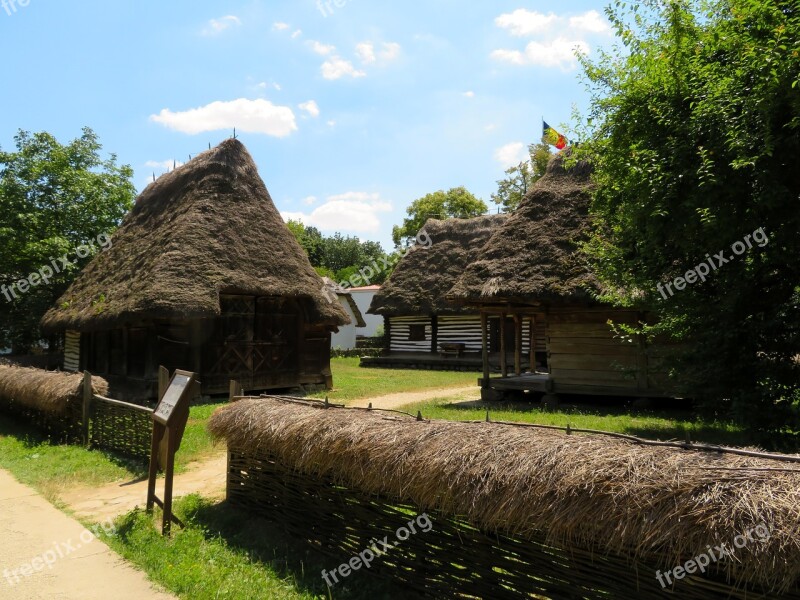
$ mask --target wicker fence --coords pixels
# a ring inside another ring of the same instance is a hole
[[[427,533],[419,532],[403,541],[372,563],[368,573],[397,581],[424,595],[436,598],[479,598],[505,600],[528,598],[553,599],[652,599],[675,598],[675,594],[662,589],[655,577],[656,569],[651,566],[633,563],[625,557],[601,555],[577,548],[565,549],[548,544],[543,534],[524,541],[505,535],[485,533],[453,515],[429,514],[434,528]],[[230,503],[282,524],[292,535],[304,540],[319,551],[334,557],[332,568],[374,545],[374,540],[395,540],[395,532],[421,511],[417,507],[374,496],[289,469],[270,456],[258,455],[247,449],[229,448],[227,492]],[[756,600],[767,596],[735,588],[721,581],[705,580],[680,587],[679,597],[690,600],[705,600],[719,598]]]

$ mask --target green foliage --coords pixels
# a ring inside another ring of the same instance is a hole
[[[63,146],[50,134],[21,131],[15,136],[16,152],[0,152],[0,283],[8,286],[49,265],[61,256],[70,255],[70,264],[46,283],[41,283],[14,299],[12,294],[0,297],[0,345],[11,345],[16,351],[27,352],[41,337],[37,321],[51,307],[91,257],[75,255],[78,246],[91,244],[99,251],[97,241],[104,235],[114,231],[132,204],[135,194],[130,165],[118,166],[115,154],[104,160],[100,155],[102,147],[93,131],[85,127],[82,136]]]
[[[552,155],[550,145],[542,143],[529,144],[529,159],[505,171],[507,178],[498,181],[498,191],[492,195],[492,200],[509,212],[515,210],[523,198],[532,187],[546,172],[547,165]]]
[[[799,399],[800,356],[800,211],[797,204],[800,197],[800,13],[796,3],[783,0],[717,0],[702,2],[647,0],[627,9],[621,1],[608,12],[623,46],[584,67],[595,99],[589,120],[596,133],[587,151],[594,159],[598,189],[592,210],[599,226],[587,249],[599,274],[611,290],[607,299],[651,309],[660,320],[650,331],[681,343],[681,359],[671,363],[678,382],[709,411],[734,415],[757,430],[798,429],[794,411]],[[722,249],[729,258],[731,245],[762,227],[770,240],[714,271],[709,278],[665,299],[656,292],[657,284],[675,279]]]
[[[410,243],[417,235],[429,218],[443,219],[450,218],[470,218],[484,214],[489,210],[486,204],[463,187],[458,187],[445,191],[436,191],[414,201],[406,210],[408,216],[401,226],[394,226],[392,234],[393,241],[396,247]]]

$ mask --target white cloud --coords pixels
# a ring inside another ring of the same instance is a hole
[[[329,120],[328,122],[327,120],[327,125],[331,127],[335,127],[336,123],[336,121],[334,120]]]
[[[317,202],[317,198],[314,196],[307,196],[303,201],[304,204],[309,206],[314,204]]]
[[[577,67],[576,52],[587,55],[591,52],[589,44],[581,40],[571,40],[560,37],[552,41],[546,42],[531,41],[526,47],[524,52],[514,50],[500,49],[492,52],[491,57],[501,62],[506,62],[516,65],[534,65],[546,67],[558,67],[564,70],[568,70]]]
[[[324,56],[332,54],[336,49],[336,47],[332,45],[327,45],[315,40],[309,40],[307,43],[314,53]]]
[[[475,96],[475,92],[473,91],[467,91],[462,94],[462,95],[467,98],[474,98]]]
[[[523,142],[514,142],[503,146],[495,150],[494,157],[497,162],[501,164],[504,170],[518,165],[522,162],[529,160],[529,155],[526,147]]]
[[[300,104],[297,107],[306,112],[312,117],[317,118],[320,114],[320,110],[317,104],[314,100],[310,100]]]
[[[146,162],[144,166],[151,168],[160,169],[165,171],[169,171],[173,169],[181,166],[185,163],[171,159],[161,161],[155,161],[151,160]]]
[[[216,19],[212,19],[208,22],[207,27],[201,33],[208,36],[217,35],[223,32],[233,26],[241,26],[242,22],[237,16],[229,15]]]
[[[294,31],[291,36],[292,39],[295,39],[301,36],[302,34],[302,30],[298,29]]]
[[[366,41],[356,45],[355,53],[363,65],[374,64],[379,62],[383,64],[390,62],[399,57],[402,49],[399,43],[391,42],[383,42],[379,51],[377,53],[375,46],[372,42]]]
[[[370,42],[362,42],[356,45],[356,54],[363,64],[370,64],[376,62],[377,59],[374,50],[374,45]]]
[[[171,129],[191,135],[211,131],[237,129],[242,132],[257,133],[278,137],[286,137],[297,129],[294,112],[287,106],[277,106],[264,99],[251,100],[242,98],[231,101],[216,101],[205,106],[185,111],[174,112],[166,108],[156,115],[151,115],[150,120]]]
[[[263,90],[263,89],[272,88],[276,90],[277,91],[281,91],[282,87],[277,83],[259,82],[256,87]]]
[[[610,26],[608,21],[595,10],[592,10],[580,15],[569,18],[569,24],[571,28],[579,31],[583,31],[591,33],[610,33]]]
[[[273,25],[273,29],[277,31],[283,31],[289,29],[290,25],[284,22],[275,22]]]
[[[312,226],[324,231],[344,231],[364,233],[378,233],[381,226],[380,213],[392,211],[392,204],[381,199],[379,194],[373,194],[361,192],[348,192],[340,195],[329,196],[323,204],[317,207],[309,214],[301,212],[281,212],[282,216],[286,222],[290,219],[302,221],[306,226]]]
[[[495,19],[495,23],[498,27],[510,30],[511,34],[518,37],[540,33],[548,31],[558,20],[558,16],[552,13],[547,15],[534,11],[530,11],[520,8],[511,13],[506,13],[501,15]]]
[[[366,77],[366,73],[355,68],[353,64],[349,61],[344,59],[339,56],[333,56],[324,62],[321,67],[321,72],[324,78],[328,80],[336,80],[348,76],[354,78]]]

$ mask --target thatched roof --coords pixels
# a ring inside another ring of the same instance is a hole
[[[83,375],[16,366],[3,360],[0,364],[0,400],[6,403],[13,403],[48,414],[57,416],[66,414],[70,403],[82,404],[83,394]],[[93,377],[92,382],[94,394],[107,395],[109,386],[103,378]]]
[[[508,216],[500,214],[464,219],[428,220],[423,228],[432,241],[430,247],[419,245],[413,247],[399,263],[388,280],[372,300],[368,313],[391,316],[396,315],[417,315],[454,314],[464,310],[447,299],[446,294],[471,262],[477,259],[482,249],[493,233],[507,221]]]
[[[356,328],[361,328],[366,327],[366,322],[364,321],[362,313],[351,294],[343,287],[329,278],[327,277],[323,277],[323,282],[331,292],[346,301],[356,320],[355,325]]]
[[[497,301],[507,301],[527,303],[578,302],[591,301],[593,292],[598,290],[597,280],[590,272],[585,259],[578,250],[578,244],[588,238],[590,224],[588,210],[592,187],[590,179],[591,167],[583,161],[567,170],[564,165],[564,156],[560,155],[550,160],[546,174],[535,185],[508,220],[495,231],[479,257],[470,263],[448,294],[452,300],[479,303]]]
[[[230,139],[160,178],[145,189],[113,238],[113,247],[96,255],[57,303],[42,319],[42,326],[47,330],[111,328],[125,323],[155,318],[188,319],[211,317],[220,313],[219,292],[288,297],[305,299],[312,321],[334,325],[346,324],[350,320],[338,303],[328,301],[323,294],[323,283],[277,211],[250,155],[239,141]]]
[[[274,457],[289,469],[402,503],[411,503],[422,510],[462,517],[481,529],[533,540],[546,534],[547,542],[563,548],[585,549],[599,555],[607,554],[669,570],[720,543],[732,547],[737,536],[764,524],[771,530],[768,538],[735,550],[735,558],[712,564],[709,573],[718,581],[729,575],[734,586],[745,582],[771,590],[796,589],[800,574],[800,474],[793,464],[771,459],[642,445],[622,439],[492,423],[466,423],[426,421],[352,409],[312,407],[274,398],[244,399],[218,409],[208,423],[213,436],[226,439],[229,447]]]

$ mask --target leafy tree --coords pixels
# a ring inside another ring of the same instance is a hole
[[[507,211],[512,211],[516,209],[520,202],[536,182],[545,174],[548,162],[552,156],[550,145],[542,143],[529,145],[529,160],[521,162],[519,165],[512,167],[505,171],[507,178],[498,181],[498,191],[492,195],[492,199],[496,204],[500,205]]]
[[[594,96],[589,122],[596,130],[588,151],[594,162],[598,190],[592,208],[598,227],[587,249],[614,302],[648,308],[658,317],[658,326],[647,330],[679,342],[680,353],[671,364],[676,382],[704,408],[726,416],[732,414],[755,429],[768,432],[796,426],[800,373],[800,236],[800,168],[800,11],[795,0],[712,0],[704,2],[646,0],[627,10],[621,1],[609,13],[623,46],[593,63],[583,62]],[[707,277],[671,294],[661,294],[657,286],[686,275],[689,270],[724,250],[723,259],[733,256],[732,245],[763,227],[769,243],[755,246],[712,271]]]
[[[0,152],[0,284],[7,285],[0,299],[0,343],[18,352],[28,352],[41,338],[38,323],[41,317],[55,302],[90,258],[75,253],[80,246],[92,244],[99,250],[98,238],[114,231],[132,204],[136,192],[131,180],[134,173],[130,166],[117,164],[115,154],[104,160],[100,155],[102,147],[95,133],[90,128],[84,128],[81,136],[63,146],[50,134],[19,131],[15,138],[16,152]],[[8,291],[11,285],[41,270],[63,255],[70,256],[70,263],[45,281],[40,277],[33,279],[38,282],[24,293]]]
[[[486,204],[463,187],[456,187],[445,192],[441,190],[427,195],[414,201],[407,209],[408,218],[404,219],[403,225],[393,227],[392,236],[395,246],[401,246],[404,242],[408,243],[415,238],[429,218],[443,219],[452,217],[459,218],[468,218],[483,215],[489,210]]]

